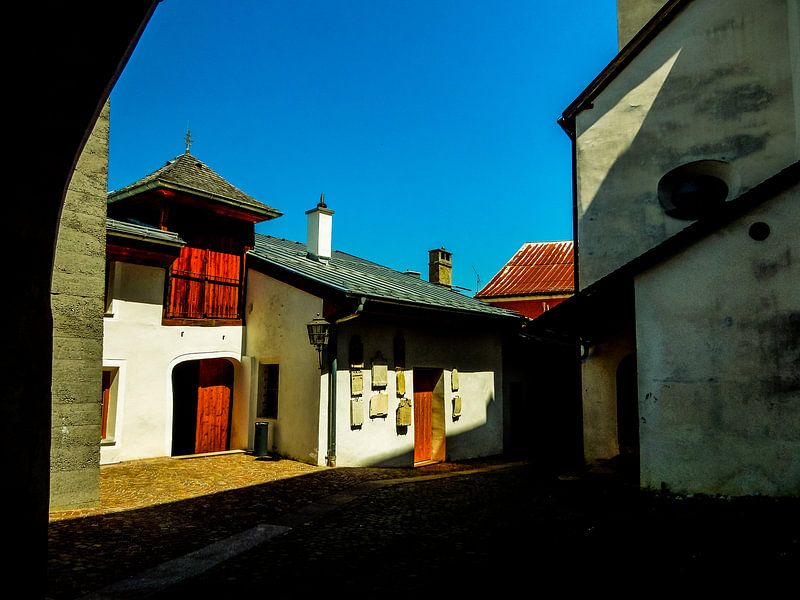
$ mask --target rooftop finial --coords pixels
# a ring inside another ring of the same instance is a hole
[[[185,144],[186,146],[185,150],[185,154],[190,154],[190,148],[193,141],[189,127],[188,128],[188,124],[187,127],[186,133],[184,137]]]
[[[316,205],[320,208],[327,208],[324,197],[324,193],[321,193],[320,199],[318,205]]]

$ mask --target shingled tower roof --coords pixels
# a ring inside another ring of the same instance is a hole
[[[135,182],[115,191],[109,192],[108,203],[112,204],[153,189],[161,188],[196,196],[270,218],[281,216],[281,212],[255,199],[234,186],[200,160],[187,151],[166,163],[166,165]]]

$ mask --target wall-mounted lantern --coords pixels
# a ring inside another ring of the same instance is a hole
[[[330,331],[330,323],[318,314],[317,317],[307,324],[308,335],[310,344],[317,349],[319,357],[319,368],[322,369],[323,361],[322,357],[323,351],[328,346]]]

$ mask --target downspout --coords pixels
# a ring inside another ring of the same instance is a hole
[[[338,349],[337,348],[337,332],[335,327],[331,327],[330,339],[327,351],[328,355],[328,444],[326,462],[327,467],[336,467],[336,392],[337,362]]]
[[[366,301],[366,297],[361,297],[355,312],[334,320],[331,329],[330,338],[327,352],[328,356],[328,443],[326,461],[328,467],[336,467],[336,410],[337,396],[336,392],[337,386],[336,381],[337,377],[338,339],[338,330],[337,325],[356,318],[362,314]]]
[[[577,126],[577,110],[568,117],[564,115],[557,121],[571,140],[572,191],[573,241],[574,294],[580,292],[579,261],[578,193]],[[576,416],[575,431],[575,453],[574,460],[577,465],[583,465],[585,460],[583,434],[583,416],[582,369],[583,347],[578,338],[574,343],[574,357],[573,361],[574,387],[572,393]],[[581,108],[592,108],[592,104],[590,103]],[[580,309],[576,320],[580,323]]]

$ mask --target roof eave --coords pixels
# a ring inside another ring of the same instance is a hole
[[[581,111],[592,107],[592,102],[598,95],[649,43],[691,0],[668,0],[662,7],[645,25],[617,54],[612,60],[592,81],[563,112],[557,120],[557,124],[574,140],[576,133],[576,117]]]
[[[254,215],[263,216],[269,219],[280,217],[283,213],[271,207],[264,205],[263,209],[250,204],[195,188],[160,179],[156,179],[152,181],[124,189],[118,192],[111,192],[108,196],[108,203],[111,204],[159,188],[185,193],[215,201]]]
[[[171,240],[167,240],[141,234],[137,234],[110,230],[111,231],[107,231],[107,237],[130,239],[141,241],[156,245],[181,248],[187,244],[183,239]]]
[[[495,312],[477,311],[427,304],[411,301],[405,301],[376,296],[353,291],[347,294],[350,297],[365,297],[369,301],[368,306],[379,304],[389,306],[394,306],[418,310],[430,311],[442,314],[458,315],[464,317],[499,319],[511,321],[512,319],[518,321],[522,319],[520,315],[511,311]]]

